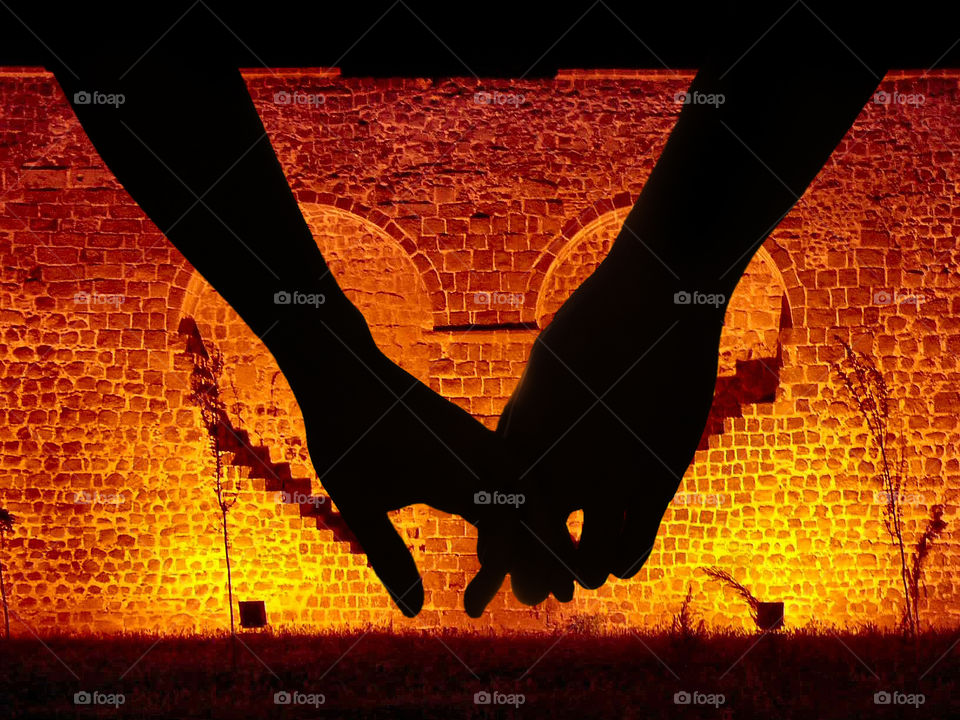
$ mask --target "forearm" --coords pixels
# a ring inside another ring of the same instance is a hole
[[[362,318],[346,299],[326,265],[301,214],[240,75],[236,69],[155,64],[136,73],[136,79],[98,86],[97,75],[84,74],[82,80],[65,71],[55,73],[91,141],[109,168],[155,224],[241,316],[258,336],[277,326],[264,341],[279,342],[285,327],[297,331],[290,319],[306,309],[275,303],[276,292],[324,294],[323,320],[347,338],[367,332]],[[73,103],[76,91],[123,92],[124,102],[118,106]]]
[[[690,289],[724,293],[728,298],[757,248],[810,185],[874,91],[884,71],[875,61],[870,69],[802,7],[796,7],[748,52],[751,31],[744,31],[740,42],[726,41],[699,72],[689,90],[690,102],[686,105],[611,254],[624,256],[626,262],[652,264],[667,274],[651,251]],[[856,46],[862,56],[873,57],[863,49],[869,27],[865,27]],[[762,23],[753,29],[757,38],[763,33]]]

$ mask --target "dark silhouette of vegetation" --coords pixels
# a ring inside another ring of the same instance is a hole
[[[908,584],[913,612],[913,625],[916,630],[920,629],[919,609],[919,600],[921,591],[926,597],[926,587],[923,582],[923,571],[925,562],[930,554],[933,541],[941,535],[948,525],[942,518],[944,510],[943,505],[934,505],[931,509],[931,515],[923,532],[915,547],[912,564],[908,571]]]
[[[921,713],[911,706],[875,711],[886,717],[948,718],[956,704],[956,665],[950,654],[956,630],[924,631],[919,659],[903,651],[914,644],[901,634],[872,629],[827,631],[804,628],[761,637],[749,632],[708,630],[693,649],[678,643],[673,633],[644,628],[598,635],[569,633],[561,626],[554,633],[467,633],[448,630],[405,632],[373,627],[345,633],[305,633],[269,631],[243,636],[236,668],[224,672],[223,657],[231,638],[226,633],[198,636],[136,634],[115,636],[43,637],[50,649],[88,683],[127,695],[126,708],[135,707],[137,717],[225,720],[240,718],[360,717],[373,720],[510,717],[671,719],[705,717],[768,718],[834,720],[874,717],[874,693],[887,689],[926,693]],[[78,683],[33,637],[15,638],[5,645],[0,690],[7,718],[94,717],[69,704]],[[494,690],[525,693],[527,702],[518,709],[474,706],[474,692]],[[726,695],[724,706],[683,709],[673,702],[677,691],[696,689]],[[279,707],[273,703],[275,692],[325,693],[322,706]],[[454,657],[462,657],[478,677],[473,676]],[[131,662],[145,653],[145,659],[130,671]]]
[[[681,641],[689,641],[703,636],[705,632],[704,623],[692,605],[693,595],[692,586],[688,586],[688,590],[679,612],[673,615],[671,626],[672,633]]]
[[[245,407],[235,383],[235,378],[231,375],[229,382],[231,393],[233,397],[233,401],[229,406],[236,419],[235,427],[242,430],[245,429],[244,416]]]
[[[0,549],[5,550],[6,546],[6,537],[7,533],[12,533],[14,526],[17,522],[17,518],[5,508],[0,508]],[[8,601],[5,584],[3,558],[0,558],[0,596],[2,600],[4,616],[5,634],[6,639],[10,640],[10,630]]]
[[[211,453],[215,463],[214,489],[221,518],[223,542],[226,566],[231,635],[235,637],[235,617],[233,604],[228,515],[238,500],[240,489],[239,480],[229,489],[224,477],[223,440],[225,433],[232,432],[221,387],[224,364],[222,353],[217,349],[204,347],[194,352],[194,366],[191,376],[191,390],[190,399],[200,410],[202,422],[208,433]]]
[[[756,624],[757,617],[760,601],[742,584],[735,579],[729,572],[717,567],[701,567],[700,569],[709,577],[732,589],[746,602],[750,609],[752,618]]]
[[[568,619],[565,628],[567,632],[587,636],[596,636],[604,633],[604,618],[598,614],[579,613]]]
[[[836,371],[859,413],[866,422],[871,442],[879,457],[878,478],[882,493],[884,526],[899,555],[901,581],[903,590],[904,606],[901,618],[901,628],[916,638],[920,633],[919,600],[922,584],[923,566],[929,555],[933,541],[941,535],[946,526],[941,505],[932,505],[930,518],[914,549],[912,560],[908,560],[904,528],[904,493],[906,481],[905,446],[901,422],[896,430],[892,429],[892,401],[888,385],[871,357],[865,353],[857,351],[843,341],[844,358],[834,366]]]

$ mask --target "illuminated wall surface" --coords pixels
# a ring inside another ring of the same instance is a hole
[[[271,357],[229,308],[150,222],[100,161],[50,74],[30,68],[0,71],[0,414],[0,503],[22,518],[5,555],[12,607],[35,629],[216,629],[226,624],[226,575],[211,484],[213,465],[198,413],[187,401],[191,363],[179,322],[189,316],[224,353],[242,411],[238,423],[278,477],[252,477],[238,457],[227,473],[243,480],[241,500],[232,514],[235,597],[264,600],[271,624],[547,629],[590,614],[612,625],[646,626],[670,620],[691,585],[695,606],[711,626],[750,623],[742,603],[694,570],[703,564],[728,568],[762,600],[784,600],[789,624],[895,622],[900,602],[898,561],[883,528],[874,454],[865,450],[866,428],[851,410],[830,368],[844,340],[873,353],[900,403],[911,485],[905,508],[908,540],[923,526],[933,502],[946,502],[949,527],[929,559],[922,613],[927,622],[953,624],[958,618],[956,491],[960,485],[960,280],[956,271],[960,178],[960,74],[899,72],[889,75],[804,197],[764,244],[732,298],[724,331],[717,401],[704,441],[661,528],[655,552],[638,576],[530,609],[503,590],[482,620],[470,621],[462,611],[462,590],[476,568],[474,531],[461,520],[418,506],[394,514],[425,575],[426,605],[419,618],[403,619],[367,565],[328,516],[329,528],[277,495],[278,480],[312,478],[299,412]],[[563,300],[603,257],[667,139],[691,73],[563,72],[553,80],[518,81],[338,79],[336,73],[255,71],[244,75],[298,201],[339,283],[364,313],[388,356],[492,427],[518,379],[535,334],[528,330],[435,331],[433,327],[548,321]]]

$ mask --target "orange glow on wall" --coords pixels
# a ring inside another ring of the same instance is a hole
[[[875,355],[902,406],[910,475],[920,484],[906,507],[908,538],[922,527],[931,503],[948,503],[948,529],[929,561],[923,615],[930,622],[957,621],[955,502],[960,479],[959,286],[956,275],[956,187],[960,146],[960,74],[893,73],[884,83],[892,91],[924,93],[924,106],[868,105],[810,190],[755,255],[729,306],[721,347],[717,400],[702,446],[664,520],[654,553],[636,578],[577,593],[572,603],[524,607],[504,589],[483,618],[472,622],[462,610],[462,592],[476,568],[474,530],[464,521],[418,505],[393,514],[425,575],[426,604],[421,616],[406,620],[395,608],[314,480],[297,403],[265,347],[153,226],[99,160],[49,73],[30,69],[1,72],[0,132],[12,139],[0,159],[2,462],[0,503],[22,518],[5,557],[12,607],[30,622],[80,630],[223,628],[226,623],[226,574],[211,483],[212,463],[197,412],[187,401],[191,358],[181,324],[188,317],[227,359],[228,396],[249,448],[232,453],[226,472],[243,488],[232,518],[234,597],[265,601],[269,623],[323,628],[374,625],[535,630],[560,626],[584,614],[612,627],[668,623],[691,586],[696,608],[710,625],[749,625],[743,604],[695,570],[707,564],[727,568],[762,600],[784,600],[788,624],[895,622],[899,613],[898,561],[885,534],[866,434],[831,372],[844,340]],[[489,88],[524,93],[525,103],[508,107],[475,104],[476,80],[365,80],[296,71],[244,75],[307,222],[341,287],[364,313],[379,345],[390,358],[492,427],[521,375],[535,332],[482,328],[498,323],[547,323],[564,299],[601,262],[660,151],[680,107],[673,99],[691,77],[652,73],[565,73],[553,80],[490,81]],[[271,99],[280,90],[324,93],[321,107],[278,105]],[[467,138],[448,147],[435,139],[462,130]],[[896,302],[899,293],[920,297],[920,303]],[[324,507],[306,513],[307,496]],[[936,156],[924,138],[939,136]]]

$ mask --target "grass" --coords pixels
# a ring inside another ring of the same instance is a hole
[[[215,718],[369,717],[373,718],[594,717],[624,718],[771,717],[786,718],[945,717],[958,700],[955,696],[959,630],[925,632],[918,647],[901,636],[872,628],[850,631],[810,628],[764,635],[730,632],[689,636],[660,631],[600,634],[573,627],[565,632],[541,635],[488,636],[453,632],[395,634],[382,631],[317,634],[291,632],[242,634],[234,670],[229,636],[164,636],[152,635],[19,637],[0,643],[0,705],[6,718],[90,717]],[[123,693],[125,702],[117,708],[74,704],[75,692]],[[925,695],[923,705],[876,705],[873,694],[883,691]],[[283,691],[325,696],[323,705],[276,705],[273,694]],[[675,692],[702,692],[701,700],[724,695],[723,705],[676,705]],[[500,700],[523,694],[523,705],[476,705],[475,692],[500,692]]]

